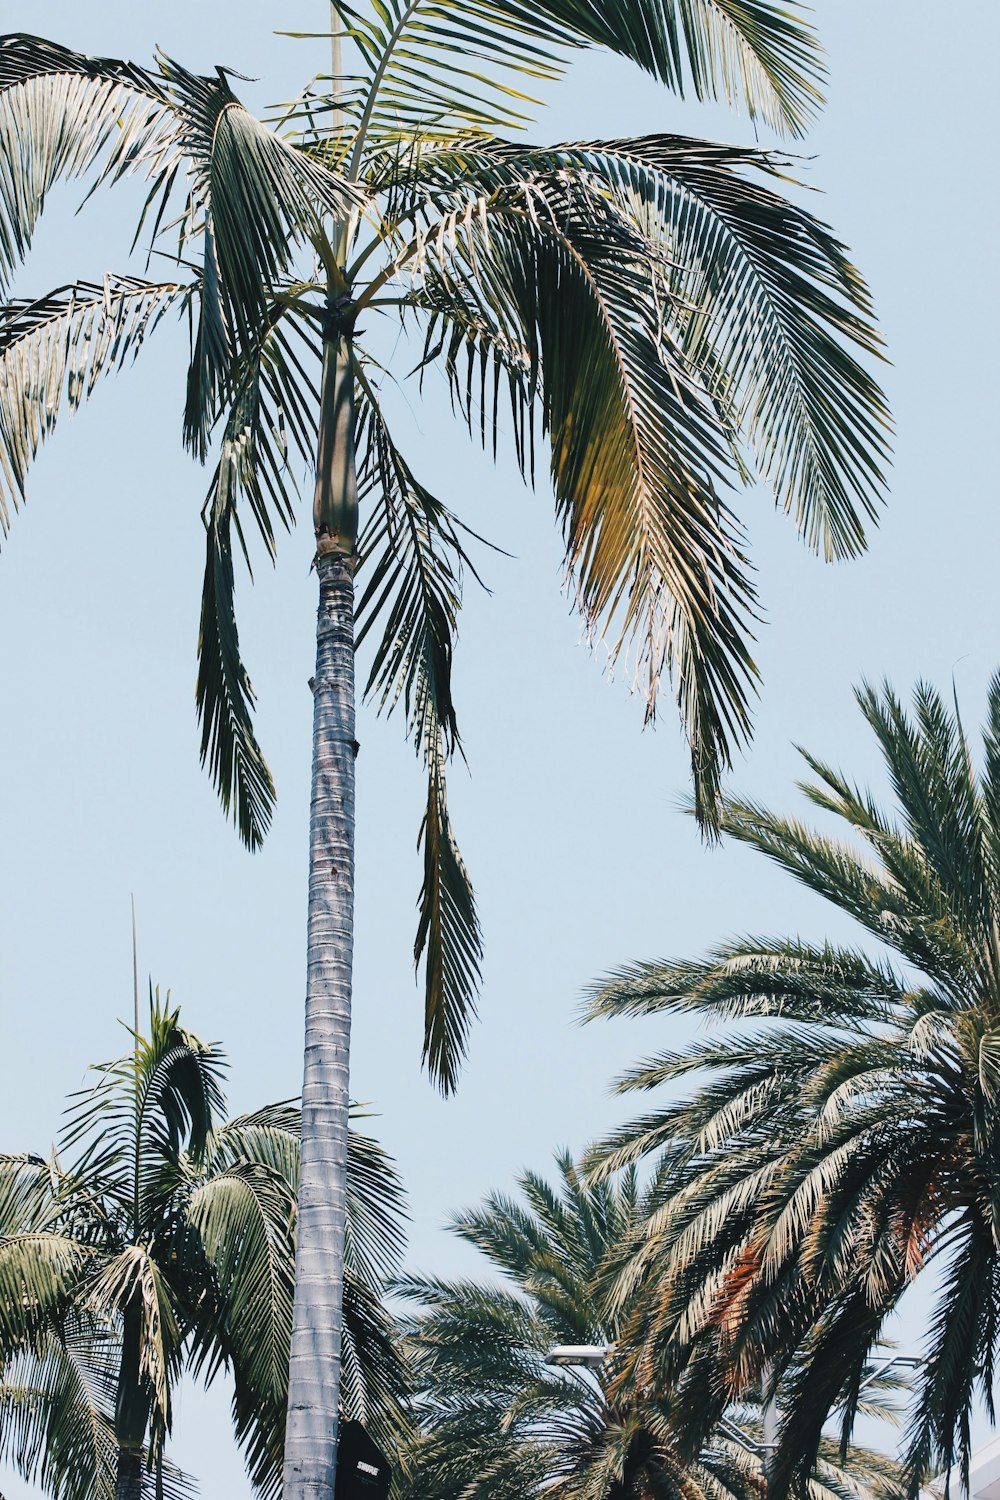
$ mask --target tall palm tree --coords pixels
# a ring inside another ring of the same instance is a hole
[[[186,1366],[210,1380],[225,1366],[234,1375],[233,1421],[258,1493],[279,1493],[294,1279],[295,1207],[299,1150],[299,1111],[284,1104],[225,1122],[222,1116],[222,1055],[181,1026],[179,1012],[151,995],[149,1031],[125,1057],[97,1069],[99,1079],[73,1101],[59,1156],[0,1156],[0,1454],[57,1500],[135,1500],[146,1493],[189,1494],[189,1482],[163,1460],[176,1379]],[[381,1433],[398,1426],[403,1372],[379,1298],[386,1279],[396,1268],[402,1243],[400,1186],[393,1167],[375,1142],[352,1129],[350,1140],[347,1281],[345,1289],[345,1409]]]
[[[109,184],[137,172],[150,182],[143,222],[177,271],[164,282],[120,275],[8,304],[0,329],[0,522],[20,499],[29,462],[63,406],[76,407],[104,374],[128,361],[167,313],[185,314],[193,327],[183,436],[198,458],[217,457],[205,506],[206,550],[198,688],[203,758],[249,846],[265,836],[275,789],[252,727],[253,692],[240,653],[234,610],[234,537],[249,561],[248,528],[258,531],[268,555],[295,512],[295,474],[313,471],[318,617],[314,702],[302,1178],[286,1500],[331,1492],[336,1438],[353,916],[355,646],[372,645],[366,691],[387,711],[400,702],[428,776],[416,955],[425,959],[425,1058],[442,1089],[453,1089],[479,984],[481,943],[471,885],[454,839],[446,797],[445,764],[460,742],[450,676],[470,533],[418,477],[395,441],[381,396],[381,366],[362,342],[362,324],[394,318],[423,342],[420,366],[444,370],[457,410],[486,445],[498,442],[501,403],[510,405],[517,461],[533,477],[536,439],[543,437],[576,600],[590,629],[644,673],[651,717],[663,674],[672,677],[690,743],[699,814],[713,827],[720,769],[750,731],[754,594],[726,486],[759,474],[811,545],[831,558],[857,554],[880,502],[887,418],[881,392],[854,355],[879,353],[866,286],[830,230],[779,192],[787,166],[764,152],[663,135],[538,147],[519,137],[531,106],[523,91],[557,75],[575,50],[605,45],[676,89],[729,98],[776,127],[799,134],[820,98],[818,45],[806,23],[770,0],[610,0],[597,8],[566,0],[381,0],[370,8],[338,7],[351,56],[271,130],[243,108],[224,69],[205,79],[162,57],[152,69],[13,35],[0,44],[0,272],[10,273],[24,255],[50,186],[62,176]]]
[[[545,1495],[554,1500],[755,1500],[763,1494],[759,1414],[747,1408],[716,1427],[698,1453],[685,1458],[678,1449],[669,1388],[637,1380],[628,1333],[632,1307],[622,1302],[609,1312],[602,1292],[607,1270],[644,1222],[651,1200],[627,1170],[616,1184],[586,1186],[569,1156],[561,1156],[556,1187],[531,1172],[520,1176],[518,1200],[493,1194],[480,1210],[458,1216],[451,1227],[486,1256],[493,1277],[487,1281],[408,1278],[401,1287],[415,1307],[409,1334],[419,1436],[406,1456],[403,1500],[528,1500]],[[855,1449],[843,1467],[830,1444],[801,1492],[812,1500],[856,1500],[860,1495],[898,1495],[892,1463]],[[605,1347],[608,1355],[597,1368],[560,1368],[544,1362],[553,1345]]]
[[[737,1029],[651,1058],[621,1080],[623,1090],[654,1089],[708,1071],[696,1093],[653,1110],[617,1133],[601,1150],[605,1171],[652,1153],[669,1186],[638,1255],[659,1274],[659,1296],[650,1324],[646,1366],[670,1362],[688,1345],[687,1408],[708,1412],[749,1379],[793,1364],[775,1477],[779,1489],[808,1464],[830,1406],[843,1401],[848,1429],[874,1341],[911,1283],[932,1264],[938,1273],[906,1442],[907,1481],[915,1494],[930,1464],[969,1466],[971,1405],[977,1393],[992,1414],[1000,1263],[1000,682],[994,677],[979,770],[960,719],[930,686],[917,686],[912,718],[889,687],[859,689],[858,704],[878,742],[896,805],[890,813],[844,775],[803,752],[815,780],[802,788],[812,804],[842,820],[842,841],[744,801],[726,802],[724,832],[758,850],[857,922],[877,945],[872,952],[794,938],[733,941],[701,961],[643,963],[622,970],[595,990],[591,1015],[692,1013]]]

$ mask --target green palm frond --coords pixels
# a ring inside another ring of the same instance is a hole
[[[178,135],[189,166],[190,189],[182,223],[182,242],[197,236],[204,244],[199,324],[190,374],[185,429],[189,445],[203,459],[219,392],[231,380],[230,361],[257,348],[261,326],[267,324],[269,302],[287,283],[296,252],[322,238],[323,216],[344,214],[361,201],[361,194],[337,173],[258,121],[237,99],[221,70],[215,78],[200,77],[163,57],[160,72],[176,112]]]
[[[360,66],[359,74],[343,79],[337,102],[351,120],[352,163],[359,165],[365,152],[391,146],[403,133],[429,138],[516,128],[525,124],[534,101],[523,93],[524,87],[558,76],[566,42],[550,19],[525,7],[482,0],[460,6],[452,0],[391,0],[373,14],[352,6],[340,6],[347,36],[355,44]]]
[[[778,818],[755,804],[730,799],[724,809],[720,824],[725,833],[759,850],[811,889],[849,912],[877,941],[888,941],[916,968],[935,973],[959,1000],[975,967],[975,957],[958,924],[953,921],[947,898],[935,880],[930,864],[917,849],[910,868],[924,872],[919,902],[914,902],[913,891],[902,888],[893,870],[879,867],[877,852],[866,856],[852,843],[817,834],[796,820]],[[877,847],[877,836],[869,841]]]
[[[699,100],[724,100],[778,131],[801,136],[822,101],[823,55],[810,22],[801,14],[762,0],[659,0],[652,5],[641,5],[632,0],[621,0],[598,11],[575,0],[546,0],[543,9],[564,37],[568,30],[575,44],[598,45],[632,60],[682,96],[687,85]]]
[[[403,257],[415,283],[409,301],[431,314],[425,360],[443,352],[453,389],[460,396],[476,356],[509,377],[516,408],[515,431],[528,430],[523,408],[538,396],[550,448],[552,478],[578,604],[594,635],[608,641],[612,658],[633,648],[635,674],[645,678],[647,713],[653,716],[661,675],[672,675],[691,742],[698,808],[709,823],[714,816],[719,770],[749,731],[748,696],[756,674],[746,643],[753,596],[733,519],[715,491],[727,463],[717,422],[658,311],[648,255],[634,228],[583,182],[567,183],[552,179],[519,181],[488,204],[469,203],[420,234]]]
[[[51,434],[64,402],[70,413],[91,395],[98,381],[135,358],[147,337],[167,311],[184,307],[190,289],[173,283],[152,283],[129,277],[107,277],[103,284],[79,283],[61,288],[36,301],[8,301],[0,312],[0,533],[7,535],[12,513],[23,499],[26,473],[42,441]]]
[[[741,1444],[731,1440],[732,1429],[698,1430],[705,1443],[680,1443],[673,1411],[680,1395],[668,1374],[637,1367],[647,1293],[641,1281],[630,1297],[614,1306],[603,1296],[606,1273],[642,1235],[655,1204],[656,1186],[643,1193],[631,1172],[612,1184],[588,1185],[569,1156],[561,1155],[555,1184],[536,1174],[521,1174],[516,1199],[494,1194],[479,1208],[455,1217],[452,1228],[480,1249],[501,1282],[406,1277],[397,1288],[413,1309],[407,1324],[420,1433],[404,1457],[404,1494],[408,1500],[440,1500],[456,1496],[513,1500],[545,1495],[574,1500],[750,1500],[765,1490],[759,1458],[744,1445],[760,1441],[760,1412],[751,1403],[734,1413],[746,1436]],[[894,1465],[852,1449],[845,1464],[827,1444],[822,1463],[797,1494],[893,1495]],[[593,1371],[547,1365],[544,1355],[556,1343],[611,1345],[607,1359]]]
[[[117,1452],[112,1419],[118,1350],[117,1339],[101,1326],[74,1318],[65,1324],[59,1337],[49,1331],[35,1347],[25,1348],[11,1358],[0,1362],[0,1461],[9,1464],[27,1484],[38,1484],[54,1500],[114,1500]]]
[[[345,1263],[351,1277],[372,1291],[380,1291],[396,1272],[404,1250],[408,1215],[405,1191],[397,1168],[380,1143],[353,1123],[348,1136],[347,1180],[347,1234],[345,1248]],[[366,1117],[360,1107],[352,1105],[352,1118],[356,1122]]]
[[[76,179],[94,171],[94,182],[115,181],[138,170],[152,176],[171,171],[177,148],[175,125],[160,79],[146,69],[113,59],[89,57],[32,35],[14,34],[0,38],[0,286],[6,287],[11,273],[25,255],[50,188],[61,179]]]
[[[359,542],[363,584],[356,607],[356,646],[360,649],[376,626],[381,630],[364,691],[386,713],[401,703],[418,755],[439,738],[448,754],[458,745],[458,729],[451,687],[452,660],[466,567],[478,578],[462,537],[465,528],[417,479],[394,443],[373,386],[361,375],[357,422],[359,500],[373,500],[373,511]]]
[[[585,147],[633,199],[633,211],[661,251],[683,334],[682,347],[724,413],[727,427],[748,446],[754,462],[811,546],[828,558],[856,555],[865,547],[862,519],[877,520],[884,489],[881,470],[887,458],[888,411],[878,386],[850,352],[851,343],[872,355],[881,352],[867,287],[828,227],[775,191],[766,179],[788,180],[781,163],[768,155],[671,136]]]
[[[994,675],[989,685],[987,715],[984,730],[984,760],[981,788],[984,806],[985,837],[988,843],[993,871],[1000,871],[1000,671]],[[1000,876],[995,875],[995,879],[1000,880]]]
[[[483,194],[488,211],[494,195],[518,181],[573,176],[600,188],[641,241],[663,301],[658,314],[722,417],[732,442],[746,445],[755,464],[813,547],[830,557],[855,555],[864,546],[864,519],[876,520],[883,493],[881,467],[887,456],[888,415],[880,389],[851,353],[852,345],[876,356],[881,351],[866,285],[827,226],[777,192],[771,183],[788,181],[787,164],[765,152],[664,135],[618,141],[583,142],[547,148],[480,142],[418,151],[410,161],[386,163],[397,219],[412,197],[414,209],[450,193]]]
[[[942,1275],[942,1284],[928,1331],[925,1365],[905,1435],[905,1452],[912,1493],[916,1477],[926,1472],[933,1462],[949,1469],[955,1462],[966,1486],[972,1450],[971,1419],[978,1394],[986,1394],[987,1409],[991,1405],[994,1374],[997,1367],[998,1321],[996,1294],[1000,1284],[995,1239],[986,1226],[979,1225],[952,1249]]]
[[[270,825],[275,799],[273,778],[255,734],[252,715],[256,697],[241,655],[235,609],[235,584],[231,530],[232,514],[224,484],[220,481],[217,502],[206,525],[206,559],[202,593],[196,695],[201,728],[201,759],[208,766],[224,809],[231,814],[244,843],[253,851],[260,847]]]
[[[56,1203],[58,1169],[55,1162],[29,1153],[0,1154],[0,1235],[6,1236],[51,1227],[57,1212]]]
[[[843,1414],[841,1446],[848,1441],[857,1405],[856,1390],[868,1366],[872,1350],[878,1341],[885,1316],[861,1294],[847,1293],[832,1304],[806,1336],[807,1358],[793,1362],[787,1382],[787,1397],[781,1426],[780,1443],[774,1459],[774,1481],[780,1492],[800,1482],[804,1471],[813,1465],[809,1455],[814,1455],[824,1443],[822,1427],[831,1409],[844,1403],[845,1391],[856,1393],[848,1396]],[[897,1475],[897,1486],[906,1493],[905,1471]]]
[[[472,885],[455,839],[447,803],[445,762],[460,741],[450,682],[464,567],[475,572],[454,517],[415,477],[393,441],[373,387],[362,374],[358,402],[359,495],[375,497],[377,505],[359,543],[366,579],[356,606],[356,645],[361,647],[376,627],[383,631],[376,643],[365,692],[387,713],[401,702],[410,734],[428,773],[428,796],[420,837],[425,858],[414,959],[425,960],[425,1056],[431,1075],[446,1094],[454,1088],[472,1019],[481,971],[482,944]]]
[[[285,1419],[294,1280],[294,1196],[286,1181],[272,1169],[251,1160],[210,1174],[193,1192],[185,1215],[212,1271],[215,1287],[210,1316],[196,1343],[195,1371],[203,1370],[209,1380],[222,1363],[230,1363],[235,1373],[233,1412],[237,1440],[243,1448],[252,1481],[262,1494],[277,1493]]]
[[[129,1220],[133,1238],[141,1238],[145,1222],[158,1220],[164,1203],[183,1174],[182,1147],[196,1163],[204,1155],[214,1123],[225,1107],[220,1080],[225,1067],[219,1049],[202,1042],[180,1024],[178,1008],[172,1008],[150,987],[149,1035],[135,1037],[132,1053],[92,1069],[98,1075],[95,1084],[75,1095],[62,1136],[64,1150],[81,1149],[72,1173],[85,1188],[90,1180],[100,1184],[102,1194]]]
[[[249,570],[250,558],[239,507],[248,508],[269,555],[274,555],[277,524],[289,529],[294,521],[295,477],[315,447],[318,392],[306,374],[308,359],[316,353],[315,340],[304,320],[289,318],[282,303],[271,306],[254,348],[233,363],[218,460],[203,511],[206,534],[206,558],[199,639],[199,667],[196,698],[202,729],[202,763],[207,763],[225,809],[230,810],[244,842],[252,849],[260,847],[270,823],[275,797],[274,783],[253,729],[254,692],[241,657],[235,610],[234,527]]]
[[[210,1174],[249,1162],[265,1166],[280,1177],[294,1193],[297,1189],[300,1151],[301,1117],[297,1105],[292,1101],[285,1101],[230,1120],[214,1131],[204,1170]]]
[[[165,1158],[176,1158],[183,1148],[195,1163],[203,1157],[215,1120],[225,1105],[220,1082],[226,1068],[219,1047],[205,1043],[180,1024],[179,1008],[169,1009],[169,994],[164,1002],[150,989],[150,1036],[139,1040],[136,1072],[139,1076],[138,1113],[141,1149],[151,1149]],[[128,1070],[128,1059],[114,1066]]]
[[[476,997],[481,976],[482,940],[471,881],[455,840],[447,800],[444,753],[440,743],[432,743],[427,751],[428,781],[427,804],[418,840],[423,847],[423,882],[420,895],[418,924],[414,947],[414,962],[425,961],[425,1009],[424,1058],[432,1077],[446,1095],[457,1087],[459,1065],[466,1049],[468,1032],[476,1014]]]
[[[359,1421],[384,1451],[396,1453],[403,1435],[409,1431],[409,1418],[404,1399],[409,1389],[410,1372],[395,1323],[376,1294],[362,1282],[348,1274],[344,1286],[343,1370],[340,1397],[341,1409],[345,1419]]]
[[[0,1241],[0,1352],[16,1349],[31,1341],[62,1309],[93,1258],[88,1246],[76,1243],[71,1236],[51,1229],[5,1234]]]
[[[915,687],[913,723],[887,683],[880,692],[867,683],[858,690],[857,699],[865,719],[874,732],[888,770],[909,840],[915,843],[942,892],[955,925],[971,936],[987,917],[995,874],[989,867],[983,815],[984,808],[972,762],[972,752],[957,712],[950,712],[938,694],[925,682]]]
[[[806,1481],[830,1410],[838,1408],[846,1442],[880,1329],[914,1279],[935,1259],[942,1266],[927,1338],[928,1361],[915,1382],[907,1435],[905,1488],[915,1495],[931,1466],[968,1465],[972,1400],[990,1399],[997,1352],[998,1207],[995,1054],[998,908],[990,740],[1000,682],[991,684],[984,769],[979,771],[958,713],[925,683],[916,687],[912,716],[889,687],[859,689],[858,704],[882,752],[895,807],[886,811],[844,775],[803,751],[814,778],[803,792],[846,829],[842,842],[747,802],[725,803],[721,825],[851,916],[890,952],[887,958],[794,940],[744,941],[726,946],[702,961],[630,965],[592,989],[591,1016],[686,1011],[739,1029],[650,1057],[621,1079],[622,1090],[669,1088],[673,1098],[615,1132],[591,1158],[599,1177],[650,1152],[659,1162],[661,1200],[622,1268],[618,1301],[640,1280],[656,1286],[643,1313],[643,1368],[680,1367],[683,1410],[695,1423],[766,1369],[787,1372],[781,1443],[771,1484],[778,1495]],[[697,1077],[696,1092],[677,1099],[677,1084]]]
[[[0,1461],[8,1464],[27,1485],[38,1485],[50,1500],[115,1500],[118,1450],[113,1420],[119,1360],[119,1340],[107,1329],[75,1314],[64,1322],[58,1336],[49,1332],[37,1348],[22,1351],[0,1366]],[[144,1457],[141,1500],[193,1500],[199,1491],[195,1480],[165,1458],[158,1466],[146,1464]]]
[[[136,1244],[125,1247],[107,1261],[88,1282],[82,1305],[85,1311],[98,1318],[109,1319],[135,1314],[139,1323],[139,1372],[143,1395],[147,1393],[155,1421],[154,1432],[168,1434],[171,1424],[173,1379],[179,1372],[183,1336],[175,1296],[161,1269],[146,1246]]]
[[[583,1013],[585,1018],[652,1015],[664,1011],[694,1011],[711,1017],[714,1023],[770,1015],[809,1022],[823,1018],[886,1020],[894,1003],[902,998],[907,986],[889,963],[875,961],[861,951],[794,940],[747,939],[718,948],[705,962],[654,961],[626,966],[586,989]]]
[[[689,86],[698,99],[725,99],[778,130],[800,135],[822,100],[823,65],[815,33],[802,15],[762,0],[617,0],[598,9],[575,0],[546,0],[532,7],[521,0],[391,0],[373,13],[341,5],[345,31],[359,54],[359,72],[331,82],[348,123],[334,139],[337,156],[353,144],[355,157],[405,133],[429,137],[517,129],[529,119],[538,101],[523,92],[561,73],[572,50],[600,46],[634,62],[680,94]],[[323,106],[312,94],[301,110],[312,122],[325,123]]]
[[[842,1465],[840,1445],[834,1440],[824,1436],[819,1446],[819,1453],[814,1472],[810,1479],[808,1492],[811,1500],[821,1500],[821,1493],[834,1495],[846,1500],[863,1488],[870,1494],[889,1500],[901,1500],[905,1492],[898,1464],[880,1452],[853,1446],[849,1468]],[[895,1418],[895,1408],[873,1403],[870,1415]],[[869,1390],[875,1390],[879,1382],[875,1380]],[[893,1383],[897,1390],[900,1386],[898,1380]]]

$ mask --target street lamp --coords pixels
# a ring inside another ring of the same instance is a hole
[[[881,1376],[896,1368],[914,1370],[918,1369],[924,1364],[924,1358],[920,1356],[893,1355],[884,1359],[867,1374],[861,1381],[858,1387],[858,1394]]]
[[[613,1351],[614,1345],[560,1345],[550,1349],[544,1357],[544,1361],[547,1365],[560,1366],[582,1366],[588,1368],[598,1368]]]

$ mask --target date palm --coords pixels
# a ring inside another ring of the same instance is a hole
[[[415,1306],[409,1334],[419,1436],[408,1455],[402,1494],[405,1500],[617,1500],[755,1500],[766,1489],[754,1443],[760,1443],[759,1413],[747,1406],[718,1426],[695,1455],[680,1453],[669,1388],[639,1380],[627,1331],[633,1308],[622,1301],[610,1312],[603,1291],[609,1268],[642,1227],[652,1202],[629,1170],[614,1184],[585,1185],[570,1157],[562,1156],[556,1187],[531,1172],[521,1175],[517,1200],[493,1194],[480,1210],[459,1215],[451,1227],[487,1257],[492,1279],[452,1281],[410,1277],[401,1288]],[[898,1495],[892,1463],[855,1449],[846,1467],[838,1463],[831,1444],[801,1492],[816,1500]],[[597,1369],[552,1367],[544,1358],[555,1345],[604,1345],[609,1355]]]
[[[857,922],[876,946],[870,951],[793,939],[737,940],[699,961],[638,964],[614,976],[592,996],[592,1015],[690,1013],[737,1029],[649,1059],[622,1079],[623,1090],[653,1089],[708,1072],[694,1096],[666,1104],[623,1128],[602,1150],[605,1171],[652,1153],[670,1185],[632,1271],[658,1269],[659,1293],[651,1319],[645,1364],[671,1363],[687,1345],[687,1408],[709,1411],[744,1382],[793,1362],[775,1478],[780,1487],[807,1465],[830,1407],[843,1402],[849,1428],[860,1382],[883,1325],[915,1278],[932,1265],[937,1275],[906,1442],[908,1481],[915,1494],[930,1464],[969,1466],[971,1406],[977,1393],[992,1413],[1000,1256],[1000,675],[991,684],[980,768],[958,716],[930,686],[917,686],[912,717],[889,688],[859,690],[858,705],[878,742],[896,805],[891,813],[837,770],[802,752],[815,779],[802,788],[814,805],[842,820],[843,840],[747,802],[728,801],[721,820],[725,833],[758,850]]]
[[[286,1104],[228,1121],[222,1117],[222,1056],[181,1026],[179,1012],[152,995],[149,1032],[126,1057],[98,1068],[98,1082],[74,1099],[58,1156],[0,1156],[0,1454],[57,1500],[137,1500],[141,1494],[191,1494],[190,1483],[164,1460],[176,1379],[186,1367],[210,1380],[225,1366],[234,1375],[233,1419],[257,1492],[276,1495],[280,1481],[294,1276],[295,1207],[299,1149],[299,1112]],[[379,1294],[401,1248],[400,1187],[392,1166],[374,1141],[352,1130],[350,1143],[348,1272],[345,1290],[345,1409],[381,1433],[396,1427],[403,1377]]]
[[[336,1436],[353,915],[355,647],[370,649],[366,691],[385,711],[400,703],[428,777],[416,956],[425,960],[425,1058],[442,1089],[453,1089],[479,984],[481,945],[473,894],[448,815],[445,768],[459,741],[450,670],[471,533],[419,479],[392,434],[377,357],[362,332],[393,319],[418,340],[421,367],[444,371],[458,412],[487,446],[496,443],[508,407],[517,460],[530,478],[543,441],[575,597],[590,630],[644,674],[650,717],[663,675],[671,677],[690,742],[698,811],[714,827],[719,773],[750,729],[754,592],[726,488],[755,474],[766,480],[809,543],[830,558],[857,554],[880,503],[887,414],[879,389],[855,356],[879,353],[866,286],[831,231],[780,193],[787,167],[765,152],[664,135],[537,147],[523,140],[531,89],[558,74],[577,49],[605,45],[675,88],[741,103],[769,124],[799,134],[820,97],[817,41],[797,15],[766,0],[609,0],[597,8],[566,0],[395,0],[339,10],[348,58],[270,129],[243,108],[224,69],[205,79],[162,57],[154,67],[80,55],[35,37],[9,36],[0,45],[0,271],[20,263],[51,185],[61,176],[108,184],[138,172],[150,181],[144,223],[176,272],[162,282],[122,274],[8,304],[0,329],[0,519],[6,524],[40,440],[172,312],[187,316],[193,329],[183,437],[195,456],[215,462],[205,509],[206,551],[198,688],[203,756],[248,845],[261,842],[275,791],[252,726],[253,692],[240,653],[234,609],[234,548],[248,553],[254,530],[268,555],[295,512],[297,474],[311,472],[319,604],[315,677],[299,1271],[289,1414],[287,1500],[330,1493]]]

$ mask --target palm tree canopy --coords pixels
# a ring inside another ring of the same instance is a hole
[[[226,1121],[221,1087],[222,1055],[181,1026],[178,1011],[151,994],[149,1036],[136,1036],[132,1053],[96,1069],[97,1081],[74,1098],[58,1156],[0,1156],[0,1454],[57,1500],[103,1500],[114,1496],[119,1425],[137,1416],[149,1438],[150,1486],[161,1469],[167,1496],[190,1494],[190,1481],[165,1462],[162,1449],[171,1424],[173,1387],[184,1365],[210,1380],[225,1366],[234,1375],[233,1421],[255,1485],[262,1496],[278,1494],[291,1334],[299,1125],[298,1110],[288,1103]],[[399,1176],[377,1142],[353,1128],[349,1147],[343,1398],[347,1414],[364,1420],[386,1443],[398,1430],[404,1374],[380,1296],[402,1253],[404,1212]],[[123,1325],[134,1314],[140,1320],[140,1361],[134,1390],[123,1390]]]
[[[857,554],[881,501],[888,415],[879,389],[858,357],[879,355],[869,296],[845,249],[825,225],[782,194],[788,164],[765,152],[664,135],[537,147],[519,138],[533,107],[525,92],[555,76],[579,47],[606,46],[680,91],[729,99],[771,125],[798,135],[819,102],[822,71],[815,35],[796,12],[763,0],[619,0],[596,9],[573,0],[393,0],[368,9],[341,7],[352,72],[310,88],[273,129],[242,106],[224,69],[204,79],[163,57],[152,67],[86,56],[28,35],[0,38],[0,279],[10,283],[53,183],[67,177],[94,187],[137,173],[150,183],[141,226],[176,273],[162,282],[121,274],[8,303],[0,323],[0,526],[7,528],[40,441],[111,372],[131,360],[165,315],[186,316],[192,331],[183,436],[194,455],[215,460],[204,508],[206,549],[197,698],[204,759],[247,844],[257,847],[269,824],[275,787],[253,730],[254,692],[241,656],[235,614],[235,544],[249,562],[252,531],[269,557],[296,512],[298,478],[316,459],[322,347],[332,333],[350,341],[355,376],[357,484],[364,520],[313,516],[320,543],[360,552],[357,643],[370,653],[366,691],[385,712],[400,704],[427,771],[423,881],[415,955],[426,958],[425,1056],[442,1087],[453,1088],[479,981],[481,943],[473,896],[448,813],[445,764],[459,743],[451,663],[474,533],[423,485],[395,440],[380,392],[383,372],[359,327],[395,318],[419,341],[421,369],[440,368],[474,437],[495,447],[508,407],[518,462],[529,479],[543,440],[574,594],[591,634],[631,661],[653,717],[663,676],[671,678],[690,741],[698,816],[714,829],[720,772],[751,730],[755,593],[728,491],[754,474],[766,480],[809,544],[831,558]]]
[[[647,1361],[687,1361],[688,1406],[709,1409],[767,1365],[794,1365],[776,1478],[785,1484],[808,1463],[829,1409],[842,1401],[849,1430],[863,1373],[886,1318],[922,1268],[936,1262],[937,1280],[906,1441],[908,1480],[914,1493],[932,1463],[969,1462],[971,1407],[977,1393],[992,1412],[1000,1267],[1000,749],[1000,674],[991,682],[982,760],[978,766],[958,713],[927,684],[916,687],[912,717],[889,687],[859,689],[858,704],[879,745],[896,805],[892,814],[843,774],[803,751],[814,779],[802,788],[813,805],[841,820],[849,835],[842,841],[749,802],[725,804],[722,826],[854,918],[878,945],[874,952],[789,939],[747,939],[725,945],[702,961],[645,963],[623,969],[593,991],[590,1015],[691,1012],[734,1030],[648,1059],[620,1081],[622,1090],[653,1089],[705,1072],[696,1092],[628,1124],[601,1148],[604,1171],[654,1152],[669,1186],[640,1256],[659,1269],[661,1291],[647,1346]]]
[[[585,1185],[570,1157],[561,1156],[556,1187],[531,1172],[519,1177],[517,1199],[493,1194],[480,1209],[455,1218],[453,1230],[482,1251],[499,1282],[408,1277],[400,1287],[414,1307],[409,1336],[420,1435],[407,1456],[404,1500],[520,1500],[541,1494],[564,1500],[739,1500],[764,1494],[759,1457],[750,1448],[759,1438],[759,1414],[748,1408],[739,1413],[745,1438],[719,1427],[700,1452],[686,1459],[679,1455],[668,1390],[637,1378],[628,1325],[637,1303],[608,1308],[604,1294],[606,1274],[623,1247],[639,1235],[651,1202],[629,1170],[614,1184]],[[812,1499],[895,1493],[892,1465],[855,1451],[849,1470],[837,1465],[828,1451],[806,1488]],[[609,1351],[597,1370],[548,1365],[544,1356],[555,1345],[597,1345]]]

